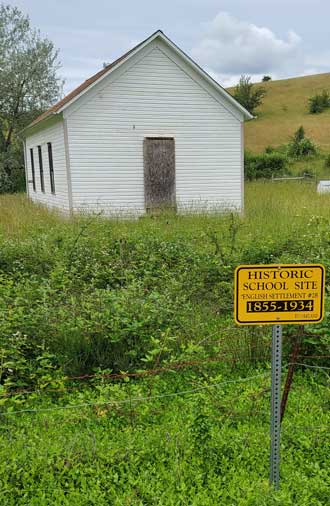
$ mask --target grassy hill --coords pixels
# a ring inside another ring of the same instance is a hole
[[[246,148],[254,152],[259,152],[269,145],[276,146],[287,143],[290,137],[299,126],[303,125],[307,134],[323,151],[330,151],[330,109],[320,114],[308,114],[308,98],[324,89],[330,90],[330,73],[322,74],[261,83],[267,89],[267,94],[262,105],[257,111],[257,118],[245,124],[245,140]],[[228,90],[233,94],[233,88]]]

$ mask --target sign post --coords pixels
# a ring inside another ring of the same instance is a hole
[[[279,487],[280,455],[280,436],[281,422],[280,418],[281,408],[281,366],[282,344],[282,325],[273,325],[272,330],[272,357],[271,380],[271,420],[270,437],[271,441],[270,456],[270,484],[275,486],[274,487],[277,491]]]
[[[277,490],[279,489],[280,475],[281,410],[281,367],[282,345],[282,324],[296,324],[319,323],[324,317],[324,288],[325,270],[323,266],[318,264],[303,265],[277,264],[275,265],[245,265],[237,267],[235,274],[235,287],[234,314],[236,323],[240,325],[272,325],[272,357],[271,380],[271,410],[270,433],[270,484]]]

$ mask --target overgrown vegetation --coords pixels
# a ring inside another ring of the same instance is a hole
[[[329,496],[328,460],[329,393],[327,375],[297,371],[283,430],[283,483],[279,495],[268,488],[269,381],[270,333],[268,327],[238,328],[233,323],[233,272],[238,264],[284,262],[319,262],[330,268],[330,195],[318,195],[311,183],[276,183],[254,182],[247,185],[245,218],[233,213],[183,216],[169,215],[122,221],[99,217],[67,219],[30,203],[24,196],[1,196],[0,203],[0,405],[1,504],[14,505],[124,504],[197,504],[272,505],[274,500],[289,506],[319,504]],[[306,327],[300,361],[315,365],[329,366],[330,345],[329,313],[322,324]],[[284,357],[288,363],[294,329],[285,327]],[[89,374],[93,379],[78,381],[71,377]],[[140,373],[144,377],[131,379],[123,373]],[[118,373],[121,379],[109,381],[108,374]]]
[[[169,215],[130,221],[105,220],[100,217],[67,219],[32,204],[23,196],[2,196],[0,200],[0,335],[1,353],[0,408],[1,505],[71,505],[174,504],[259,506],[327,504],[329,484],[328,467],[329,388],[326,374],[306,370],[297,371],[283,427],[281,492],[277,493],[268,487],[269,431],[269,388],[270,332],[268,328],[236,328],[232,318],[234,268],[240,263],[321,262],[329,269],[330,241],[329,195],[318,195],[309,183],[248,183],[246,217],[230,214],[181,216]],[[328,364],[330,335],[328,316],[322,324],[307,327],[300,360],[318,366]],[[122,372],[142,372],[162,369],[169,371],[132,380]],[[284,357],[289,362],[290,342],[295,329],[285,328]],[[94,376],[81,382],[67,377],[88,373]],[[120,380],[109,380],[107,375],[116,372],[122,375]],[[187,364],[177,370],[176,364]]]
[[[269,150],[264,153],[259,155],[245,152],[245,178],[248,180],[252,180],[262,178],[268,179],[273,177],[277,177],[288,173],[288,159],[286,155],[275,151],[271,152]]]
[[[313,195],[311,186],[285,187],[296,191],[297,209],[293,212],[293,196],[282,187],[261,185],[249,187],[249,198],[257,200],[248,209],[248,217],[244,221],[236,214],[208,216],[144,218],[137,222],[108,221],[97,217],[67,221],[31,204],[23,197],[1,197],[0,242],[0,335],[6,360],[10,360],[12,341],[25,343],[19,353],[32,360],[40,354],[39,350],[56,355],[56,363],[67,374],[90,373],[98,367],[115,370],[134,370],[143,364],[152,366],[163,361],[181,359],[186,350],[198,340],[205,340],[204,353],[211,352],[216,344],[207,337],[231,319],[233,303],[232,282],[235,265],[247,263],[267,263],[275,261],[312,261],[315,256],[327,264],[329,257],[327,196]],[[2,374],[10,379],[18,373],[9,365]],[[273,239],[273,229],[279,230],[282,222],[282,235]],[[315,204],[313,213],[306,205],[312,198]],[[281,202],[285,212],[283,216],[278,215]],[[252,197],[252,192],[256,187],[259,194]],[[291,232],[297,240],[291,243]],[[270,228],[267,224],[270,219],[274,221]],[[300,216],[293,221],[292,214]],[[318,223],[316,228],[307,224]]]

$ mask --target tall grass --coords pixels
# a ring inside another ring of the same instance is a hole
[[[1,195],[0,200],[0,232],[4,238],[15,238],[22,239],[40,232],[65,231],[78,232],[83,225],[88,229],[87,233],[91,236],[97,231],[107,231],[115,236],[154,235],[169,239],[181,236],[193,241],[197,247],[205,247],[205,236],[215,231],[227,241],[228,229],[236,225],[239,229],[238,236],[244,240],[252,236],[278,236],[295,238],[298,233],[306,233],[309,222],[318,218],[325,220],[330,219],[330,194],[317,194],[315,182],[293,181],[278,182],[258,181],[246,184],[245,210],[242,216],[231,213],[207,213],[179,215],[169,213],[156,217],[148,217],[120,220],[118,216],[113,219],[100,216],[77,216],[70,218],[54,210],[50,210],[43,206],[34,204],[24,195]]]
[[[8,238],[23,238],[40,229],[49,229],[57,225],[64,225],[63,217],[56,211],[52,211],[44,206],[35,204],[30,201],[25,194],[8,194],[4,195],[0,195],[0,234]]]
[[[258,235],[268,235],[289,237],[293,240],[300,234],[304,235],[310,231],[310,221],[330,220],[330,194],[318,194],[316,190],[316,186],[315,182],[294,181],[278,182],[266,182],[260,181],[251,183],[246,186],[246,215],[245,220],[246,228],[251,233]]]

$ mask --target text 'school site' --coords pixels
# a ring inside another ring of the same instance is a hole
[[[299,270],[285,269],[277,269],[266,271],[262,270],[258,271],[254,270],[248,271],[248,281],[243,283],[243,289],[252,292],[267,291],[268,293],[251,293],[241,294],[242,299],[253,300],[253,299],[262,300],[273,300],[298,299],[305,303],[290,310],[313,310],[312,304],[307,304],[306,298],[310,299],[318,295],[313,293],[290,291],[288,290],[314,290],[318,289],[318,285],[317,281],[309,279],[314,277],[314,271],[311,269]],[[284,311],[290,309],[283,306],[276,309]],[[268,292],[274,290],[274,294]],[[278,291],[281,293],[276,293]]]

